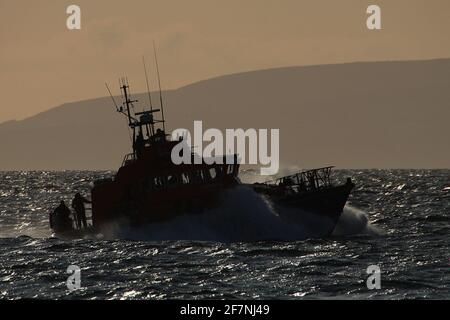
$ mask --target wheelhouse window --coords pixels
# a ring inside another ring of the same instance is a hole
[[[175,175],[168,175],[167,180],[167,184],[170,188],[170,186],[175,186],[179,184],[178,181],[177,176]]]
[[[164,186],[164,182],[162,178],[163,177],[154,177],[153,182],[153,186],[158,189],[163,187]]]
[[[210,170],[209,168],[209,174],[212,180],[215,180],[217,177],[217,173],[215,168],[211,168]]]
[[[189,184],[190,182],[190,177],[188,173],[182,173],[181,176],[181,183],[184,184]]]

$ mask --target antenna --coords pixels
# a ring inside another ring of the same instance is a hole
[[[146,83],[148,95],[150,107],[150,111],[154,110],[153,109],[151,97],[151,93],[150,93],[148,77],[146,65],[145,61],[145,57],[143,55],[142,57],[143,63],[145,75],[146,81]]]
[[[161,89],[161,85],[159,69],[158,64],[156,50],[155,43],[153,40],[153,45],[155,61],[157,72],[158,82],[159,88],[160,102],[162,118],[163,128],[164,133],[165,131],[165,122],[163,104],[162,93]]]
[[[147,71],[145,60],[145,56],[143,54],[142,58],[144,69],[145,76],[147,89],[148,96],[150,108],[150,112],[153,113],[153,108],[151,96],[151,92],[150,92],[148,76]],[[152,113],[151,118],[150,129],[151,135],[154,135],[154,130],[155,132],[154,126],[153,115]],[[149,137],[149,129],[148,125],[146,126],[147,130],[147,134]]]
[[[114,105],[115,105],[117,111],[120,112],[119,109],[119,108],[113,96],[109,87],[107,83],[105,81],[105,85],[109,93]]]

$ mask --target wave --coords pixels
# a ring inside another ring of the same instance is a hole
[[[334,229],[333,234],[335,236],[341,236],[357,234],[381,235],[385,232],[380,228],[370,223],[367,213],[357,208],[351,206],[347,204],[344,208],[339,220]]]

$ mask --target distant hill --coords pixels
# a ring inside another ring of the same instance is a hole
[[[165,110],[168,128],[191,127],[194,120],[203,120],[205,127],[228,128],[280,128],[281,163],[286,166],[312,167],[333,164],[343,168],[450,168],[450,59],[428,61],[380,62],[281,68],[227,75],[195,83],[175,90],[164,92]],[[129,153],[130,143],[125,121],[114,109],[109,97],[64,104],[21,121],[11,121],[0,125],[0,170],[117,169],[125,153]],[[146,105],[146,93],[133,96]],[[158,98],[154,92],[154,102]]]

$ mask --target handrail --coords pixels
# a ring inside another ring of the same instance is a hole
[[[296,186],[302,190],[306,190],[317,189],[323,187],[328,187],[332,185],[331,176],[331,171],[334,166],[328,166],[326,167],[306,170],[300,171],[294,174],[283,177],[273,180],[265,182],[265,184],[281,186],[285,187],[292,186]]]
[[[123,159],[121,167],[125,166],[130,162],[132,162],[136,160],[136,158],[135,153],[128,153],[130,154],[126,154]]]

